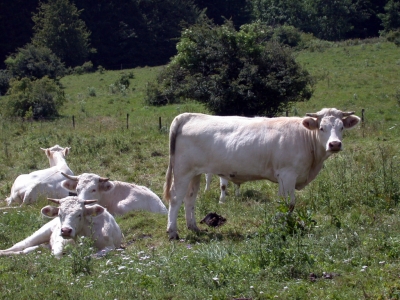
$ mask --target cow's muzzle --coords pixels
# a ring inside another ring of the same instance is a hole
[[[67,227],[63,227],[62,229],[61,227],[61,236],[64,238],[71,238],[72,236],[71,237],[72,231],[72,229]]]
[[[342,143],[339,141],[331,141],[333,142],[329,142],[328,147],[329,147],[329,151],[336,152],[340,151],[341,149],[342,151]]]

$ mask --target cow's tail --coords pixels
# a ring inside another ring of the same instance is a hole
[[[169,202],[171,197],[171,193],[170,192],[173,180],[174,159],[175,157],[175,150],[177,134],[181,124],[180,123],[181,118],[178,115],[173,121],[170,128],[169,141],[169,163],[168,168],[166,174],[166,181],[164,185],[163,195],[163,199],[168,202]]]

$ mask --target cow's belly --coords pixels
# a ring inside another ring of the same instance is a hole
[[[216,174],[219,176],[230,181],[231,181],[236,184],[241,184],[248,181],[253,181],[267,179],[273,182],[278,182],[272,177],[268,177],[260,175],[248,175],[235,173],[231,173],[229,174]]]

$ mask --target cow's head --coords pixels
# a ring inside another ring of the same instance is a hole
[[[76,192],[78,197],[85,200],[92,199],[100,199],[102,194],[111,191],[114,187],[114,183],[108,180],[110,178],[103,178],[98,175],[89,173],[84,173],[78,176],[73,176],[62,173],[67,179],[62,182],[62,186],[69,191]]]
[[[303,126],[310,130],[318,130],[318,139],[325,148],[328,153],[333,153],[342,150],[342,137],[344,129],[350,129],[356,126],[360,122],[360,118],[354,115],[354,112],[343,112],[334,108],[325,108],[320,111],[316,113],[307,113],[305,117],[302,122]]]
[[[72,239],[76,238],[77,234],[82,233],[83,227],[89,225],[85,222],[86,216],[96,216],[104,212],[105,209],[99,205],[88,205],[97,202],[97,200],[83,200],[75,196],[71,196],[61,199],[53,199],[49,198],[47,199],[60,205],[57,207],[51,206],[49,205],[42,208],[41,213],[46,216],[53,218],[57,216],[60,218],[61,227],[60,234],[63,238],[69,239],[72,238]]]
[[[45,153],[48,159],[49,159],[50,167],[57,165],[57,164],[60,159],[64,159],[68,154],[70,150],[70,147],[62,148],[61,146],[57,145],[54,146],[49,148],[41,148]]]

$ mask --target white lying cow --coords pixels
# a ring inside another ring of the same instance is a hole
[[[67,179],[63,181],[62,186],[69,191],[76,192],[78,197],[85,200],[92,199],[97,199],[99,204],[105,207],[112,215],[122,215],[134,210],[143,210],[156,213],[167,214],[167,210],[161,199],[156,194],[146,187],[119,181],[110,181],[109,178],[103,178],[98,175],[90,173],[84,173],[78,176],[72,176],[65,174],[63,174]]]
[[[91,205],[87,205],[98,201],[94,200],[82,200],[75,196],[71,196],[59,200],[55,199],[48,199],[60,205],[59,207],[45,206],[41,211],[43,215],[54,218],[53,220],[45,224],[30,236],[6,250],[0,250],[0,256],[5,255],[12,255],[29,253],[37,248],[42,244],[49,243],[53,255],[58,258],[62,256],[64,247],[68,243],[73,243],[77,236],[82,236],[89,237],[93,239],[95,247],[99,250],[98,255],[103,255],[112,250],[121,246],[122,234],[120,229],[113,216],[103,207],[97,204]]]
[[[65,158],[71,149],[69,147],[63,148],[58,145],[46,149],[42,148],[49,160],[50,168],[45,169],[32,172],[28,174],[22,174],[18,176],[13,184],[10,195],[6,200],[8,205],[11,205],[14,201],[20,204],[27,204],[35,202],[41,195],[46,197],[57,198],[62,198],[68,196],[69,192],[62,188],[61,183],[64,179],[60,172],[73,175],[73,173],[68,166],[65,160]]]
[[[226,191],[227,186],[229,181],[227,179],[220,177],[219,176],[220,182],[220,196],[219,203],[221,204],[225,203],[225,199],[227,194]],[[206,191],[210,190],[211,182],[213,174],[209,173],[205,174],[206,179],[206,183],[205,190]],[[240,195],[240,184],[235,184],[235,195],[238,196]]]
[[[352,128],[359,123],[360,117],[353,116],[354,112],[343,112],[339,110],[325,108],[317,113],[307,114],[307,117],[249,118],[233,116],[215,116],[193,113],[186,113],[176,116],[170,127],[170,155],[164,190],[164,200],[170,201],[167,230],[170,239],[178,239],[177,226],[177,217],[180,206],[184,201],[187,227],[194,231],[198,231],[194,214],[195,201],[199,187],[201,174],[206,173],[212,173],[238,184],[248,181],[266,179],[279,184],[279,196],[290,200],[290,208],[293,209],[295,204],[295,189],[301,190],[314,179],[321,169],[325,160],[331,155],[342,150],[342,130]]]

